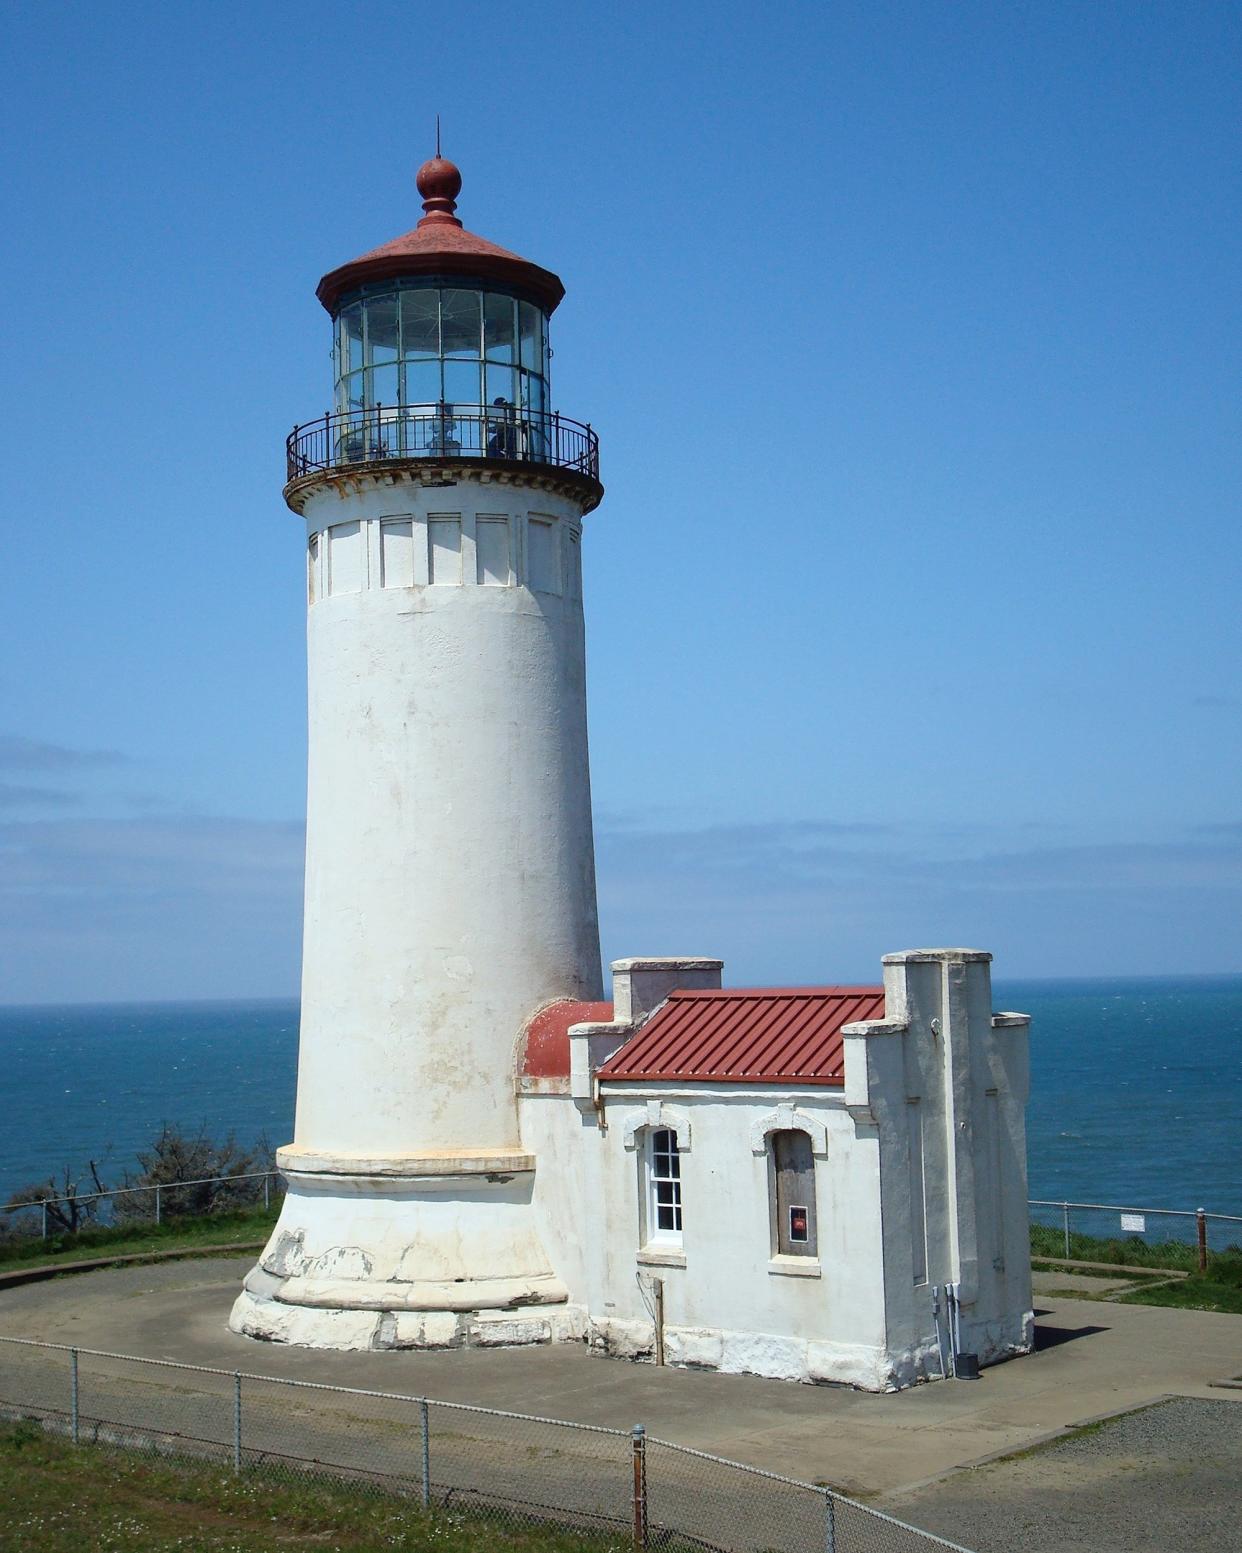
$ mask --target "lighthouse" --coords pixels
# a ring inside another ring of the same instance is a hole
[[[303,978],[295,1136],[276,1156],[288,1189],[277,1227],[232,1310],[231,1327],[250,1336],[332,1347],[392,1347],[451,1341],[481,1312],[546,1311],[538,1330],[552,1335],[569,1293],[549,1260],[532,1207],[538,1161],[520,1140],[514,1047],[531,1016],[548,1005],[598,1001],[601,977],[588,766],[581,562],[582,519],[602,500],[595,432],[552,408],[548,324],[565,291],[556,275],[466,230],[456,213],[461,173],[438,153],[416,175],[425,213],[412,231],[324,275],[316,294],[331,319],[335,407],[290,434],[285,502],[305,526],[309,733]]]

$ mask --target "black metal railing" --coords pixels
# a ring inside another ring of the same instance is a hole
[[[537,412],[511,407],[444,404],[405,407],[380,405],[363,410],[328,413],[317,420],[295,427],[287,440],[288,480],[318,472],[393,460],[475,458],[551,466],[599,481],[598,437],[591,427],[555,413]]]

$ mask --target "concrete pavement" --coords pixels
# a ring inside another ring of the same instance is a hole
[[[5,1291],[0,1297],[0,1334],[270,1375],[386,1390],[622,1428],[641,1422],[655,1436],[858,1495],[887,1497],[998,1452],[1017,1451],[1072,1425],[1172,1394],[1223,1399],[1242,1406],[1242,1392],[1210,1389],[1211,1381],[1242,1372],[1242,1317],[1056,1297],[1037,1302],[1040,1349],[1030,1357],[990,1369],[977,1381],[936,1383],[891,1396],[636,1364],[597,1357],[576,1346],[435,1352],[327,1353],[250,1342],[231,1334],[224,1323],[250,1257],[221,1257],[97,1272]]]

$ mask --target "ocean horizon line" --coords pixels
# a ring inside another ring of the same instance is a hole
[[[220,996],[184,996],[157,998],[131,997],[127,998],[23,1001],[0,1001],[0,1014],[9,1012],[87,1009],[126,1009],[251,1006],[255,1005],[300,1003],[300,993],[273,994],[266,993]],[[993,987],[1097,986],[1113,982],[1130,986],[1146,983],[1167,985],[1172,982],[1201,983],[1242,981],[1241,969],[1208,972],[1174,971],[1133,973],[1107,972],[1084,974],[1023,976],[1007,974],[994,979]],[[827,982],[801,982],[782,980],[769,983],[733,983],[726,980],[725,986],[817,986],[831,984]]]

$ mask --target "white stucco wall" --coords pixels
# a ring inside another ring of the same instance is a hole
[[[521,1151],[512,1068],[513,1043],[532,1011],[551,1000],[598,998],[600,974],[587,742],[580,546],[583,496],[525,471],[447,473],[415,467],[333,473],[289,496],[307,524],[309,755],[303,981],[295,1139],[277,1154],[290,1186],[278,1224],[232,1313],[233,1329],[255,1336],[335,1348],[578,1336],[582,1325],[542,1246],[530,1202],[536,1161]]]
[[[991,1013],[987,956],[937,951],[886,959],[886,1020],[846,1028],[846,1087],[604,1082],[593,1107],[574,1101],[567,1084],[521,1095],[523,1145],[540,1158],[533,1198],[542,1242],[574,1301],[586,1307],[590,1340],[607,1352],[646,1358],[655,1344],[649,1280],[663,1281],[667,1361],[802,1380],[831,1380],[882,1390],[940,1376],[950,1364],[944,1290],[950,1283],[963,1301],[958,1347],[987,1363],[1027,1350],[1032,1335],[1023,1112],[1027,1094],[1026,1018]],[[819,1255],[813,1259],[775,1257],[769,1153],[762,1145],[765,1126],[800,1126],[813,1139]],[[643,1247],[641,1192],[644,1128],[673,1127],[682,1139],[683,1236],[680,1249]],[[922,1139],[924,1170],[917,1172],[916,1138]],[[940,1332],[933,1311],[939,1290]]]
[[[890,1384],[886,1361],[878,1154],[875,1138],[858,1139],[840,1091],[769,1086],[610,1084],[605,1085],[602,1129],[560,1095],[531,1095],[522,1099],[523,1138],[542,1163],[534,1191],[542,1238],[558,1271],[588,1310],[596,1343],[608,1351],[629,1356],[651,1353],[654,1331],[649,1297],[645,1301],[637,1279],[660,1278],[664,1285],[667,1360],[794,1379],[833,1379],[875,1388]],[[774,1253],[769,1153],[754,1151],[754,1132],[772,1112],[789,1108],[823,1134],[825,1146],[815,1154],[818,1257],[782,1258]],[[654,1104],[658,1126],[685,1124],[691,1145],[682,1151],[683,1233],[680,1252],[644,1247],[640,1193],[644,1138]]]
[[[518,1132],[510,1076],[511,1043],[531,1009],[552,998],[597,998],[600,984],[586,725],[584,640],[578,564],[579,508],[550,491],[462,480],[450,487],[372,485],[345,495],[326,487],[305,503],[308,538],[320,534],[317,597],[308,614],[309,750],[306,904],[296,1144],[343,1153],[419,1153],[440,1148],[515,1146]],[[526,525],[531,515],[554,522],[562,579],[557,593],[526,587]],[[459,518],[462,583],[427,585],[428,518]],[[513,585],[482,584],[475,541],[480,519],[507,519]],[[414,585],[385,586],[383,520],[410,521]],[[361,566],[345,573],[351,592],[333,592],[333,532],[359,523]]]

